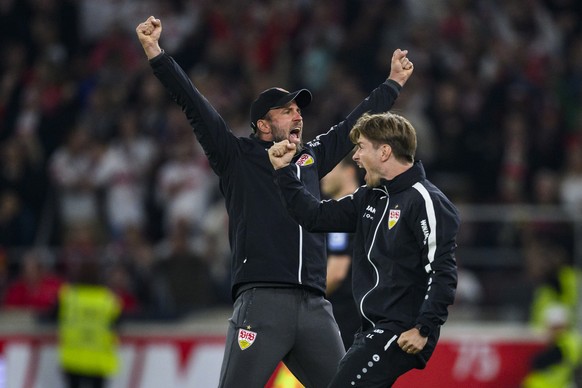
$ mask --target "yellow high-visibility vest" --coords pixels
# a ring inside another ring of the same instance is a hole
[[[521,388],[570,388],[574,386],[574,372],[582,363],[582,336],[574,330],[563,332],[558,338],[556,343],[562,354],[562,360],[559,364],[552,365],[542,370],[536,370],[529,373],[524,380]]]
[[[117,352],[118,340],[112,326],[121,313],[121,304],[116,295],[106,287],[95,285],[64,285],[59,292],[59,357],[62,368],[69,372],[79,374],[105,377],[114,374],[118,368],[118,357]]]
[[[531,309],[531,313],[530,322],[533,328],[537,330],[544,330],[545,313],[548,308],[554,305],[559,304],[568,308],[571,313],[569,325],[574,325],[576,316],[575,313],[580,297],[578,294],[578,286],[580,281],[582,281],[582,276],[578,270],[569,266],[563,266],[558,273],[558,281],[560,285],[560,294],[553,287],[546,285],[540,287],[535,291]]]

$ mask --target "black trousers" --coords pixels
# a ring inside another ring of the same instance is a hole
[[[331,305],[324,297],[308,290],[299,288],[252,288],[241,293],[235,301],[233,313],[228,330],[219,386],[221,388],[263,388],[280,361],[283,361],[293,374],[308,388],[326,388],[336,372],[340,360],[345,353],[338,326],[333,316]]]
[[[423,368],[434,349],[434,341],[429,340],[422,352],[416,355],[407,354],[397,344],[399,333],[384,329],[372,329],[365,332],[360,332],[356,334],[354,342],[340,363],[338,372],[329,387],[334,388],[346,387],[384,388],[391,387],[400,376],[414,368]]]
[[[65,372],[65,376],[68,388],[103,388],[105,385],[105,381],[104,377],[96,376],[86,376],[68,372]]]

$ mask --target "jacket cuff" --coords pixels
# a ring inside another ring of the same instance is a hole
[[[153,65],[155,63],[159,61],[165,54],[165,53],[164,49],[161,49],[161,53],[154,57],[150,59],[149,58],[149,63]]]
[[[387,79],[384,83],[395,90],[398,94],[401,91],[402,87],[399,83],[393,80],[389,79]]]
[[[430,330],[430,334],[435,333],[435,332],[438,328],[439,325],[436,325],[432,322],[428,320],[424,319],[417,319],[414,326],[415,327],[418,325],[420,325],[428,327]]]

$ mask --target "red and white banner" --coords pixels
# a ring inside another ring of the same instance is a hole
[[[189,335],[167,336],[142,334],[122,336],[120,351],[121,369],[111,382],[108,388],[212,388],[217,386],[224,349],[224,335]],[[409,372],[396,383],[395,388],[424,387],[441,388],[516,388],[527,371],[529,360],[543,345],[537,340],[530,340],[476,336],[442,338],[425,370]],[[0,388],[55,388],[64,387],[58,366],[55,337],[50,335],[28,335],[0,335]]]
[[[439,342],[432,357],[424,370],[414,370],[401,377],[393,387],[398,388],[414,388],[418,387],[449,388],[518,388],[523,378],[528,371],[530,361],[533,355],[542,348],[543,344],[539,342],[506,339],[502,340],[473,338],[474,339],[444,339]]]
[[[174,336],[170,337],[143,335],[142,336],[123,336],[120,348],[121,367],[119,372],[112,380],[108,388],[144,388],[217,387],[224,347],[224,336]],[[55,388],[64,387],[58,364],[56,341],[54,336],[18,335],[20,336],[0,336],[0,388]]]

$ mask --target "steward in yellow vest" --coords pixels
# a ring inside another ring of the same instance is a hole
[[[545,323],[548,333],[548,343],[546,347],[534,357],[530,373],[526,376],[522,384],[522,388],[572,388],[577,387],[575,380],[576,373],[582,366],[582,336],[577,329],[570,324],[569,309],[567,306],[556,305],[547,308]]]
[[[113,327],[121,312],[121,304],[116,295],[105,286],[88,282],[66,284],[60,289],[59,296],[58,328],[59,334],[59,356],[60,364],[67,378],[69,388],[84,386],[82,381],[86,381],[93,387],[103,387],[105,379],[118,371],[118,357],[117,353],[118,339]]]
[[[552,280],[540,285],[535,291],[531,307],[531,312],[530,323],[535,330],[543,330],[545,324],[544,319],[547,309],[557,304],[561,305],[566,308],[569,312],[570,325],[575,325],[576,311],[580,298],[578,292],[582,279],[582,275],[579,270],[571,266],[563,265],[555,269]]]

